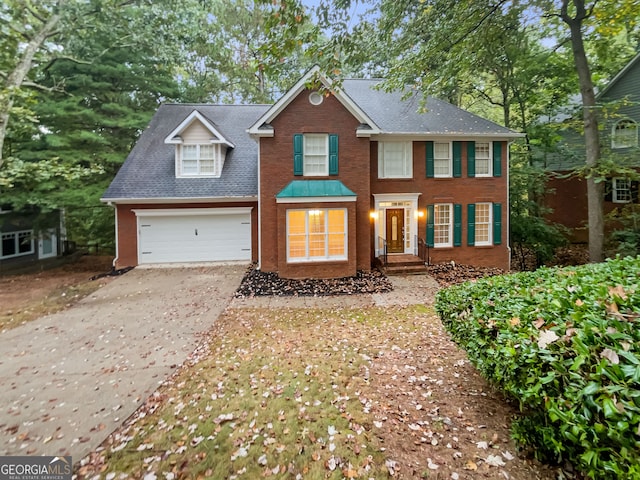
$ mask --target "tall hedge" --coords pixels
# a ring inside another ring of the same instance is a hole
[[[536,271],[488,278],[451,287],[438,292],[436,307],[443,323],[455,341],[466,350],[469,358],[484,376],[520,404],[522,417],[514,423],[513,436],[523,445],[534,449],[539,458],[549,461],[569,460],[590,478],[640,478],[640,257],[629,257],[601,263],[562,269],[543,268]]]

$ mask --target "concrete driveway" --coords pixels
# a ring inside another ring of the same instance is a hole
[[[72,455],[75,464],[93,450],[139,406],[194,350],[201,338],[200,333],[208,330],[228,304],[245,271],[245,265],[182,268],[148,269],[137,268],[111,282],[66,311],[39,319],[0,335],[0,455]]]

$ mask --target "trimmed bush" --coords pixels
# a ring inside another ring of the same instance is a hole
[[[437,295],[436,308],[445,327],[485,378],[519,402],[522,416],[513,426],[513,437],[523,446],[533,449],[537,457],[546,461],[569,461],[590,478],[640,478],[640,257],[630,257],[601,263],[561,269],[542,268],[537,271],[487,278],[441,290]]]

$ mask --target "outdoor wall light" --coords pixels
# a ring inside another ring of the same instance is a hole
[[[370,214],[370,218],[373,220],[377,220],[378,216],[378,213],[375,211],[371,211]]]

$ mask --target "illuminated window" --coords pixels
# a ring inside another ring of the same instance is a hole
[[[287,260],[291,262],[312,261],[343,260],[347,259],[347,228],[346,224],[347,216],[346,209],[310,209],[306,210],[287,210]]]

